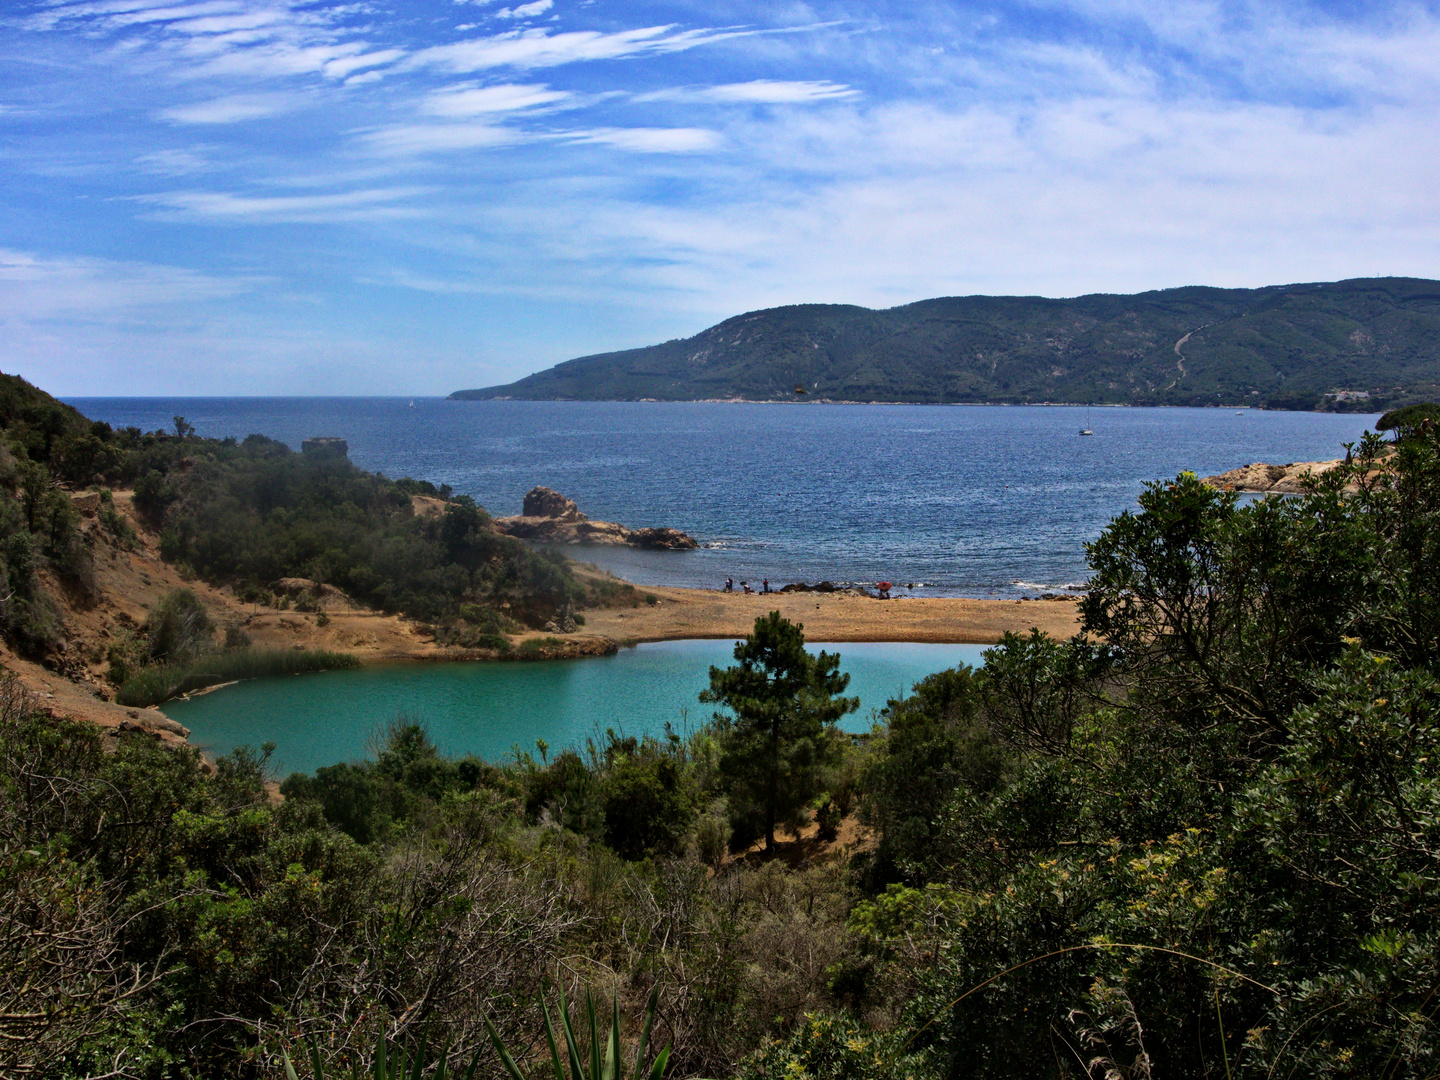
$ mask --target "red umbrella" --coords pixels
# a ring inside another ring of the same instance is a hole
[[[886,591],[890,590],[892,586],[890,582],[886,581],[876,583],[877,590]]]

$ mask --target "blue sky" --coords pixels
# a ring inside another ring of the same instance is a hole
[[[1440,277],[1440,16],[1435,4],[1044,0],[1016,3],[533,0],[360,0],[346,4],[281,0],[5,0],[0,16],[0,366],[61,394],[428,394],[504,382],[573,356],[687,336],[742,310],[799,302],[845,302],[884,307],[942,294],[1127,292],[1192,283],[1243,286],[1385,274]]]

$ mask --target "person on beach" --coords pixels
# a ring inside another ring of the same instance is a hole
[[[747,582],[742,580],[741,584],[744,594],[753,594],[753,591]]]
[[[734,589],[734,579],[728,576],[724,585],[723,592],[732,593]]]
[[[762,583],[762,589],[761,591],[762,595],[767,595],[771,592],[767,577]]]

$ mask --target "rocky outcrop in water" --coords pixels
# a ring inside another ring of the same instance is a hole
[[[525,495],[522,515],[494,518],[494,525],[501,532],[517,538],[545,543],[567,545],[620,546],[660,550],[690,550],[698,547],[697,542],[682,531],[667,527],[650,527],[633,530],[617,523],[591,520],[580,511],[573,500],[547,487],[536,487]]]
[[[1328,461],[1279,464],[1254,463],[1204,478],[1201,482],[1209,486],[1229,491],[1294,494],[1306,492],[1304,482],[1307,478],[1319,476],[1343,464],[1343,458]]]

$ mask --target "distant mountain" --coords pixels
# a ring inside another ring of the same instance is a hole
[[[1069,299],[981,296],[937,298],[886,310],[844,305],[795,305],[737,315],[689,339],[570,360],[507,385],[455,392],[451,399],[609,400],[790,399],[915,402],[1081,402],[1159,405],[1252,404],[1274,408],[1370,411],[1436,395],[1440,381],[1440,282],[1422,279],[1372,278],[1248,289],[1187,287],[1129,295],[1098,294]]]

